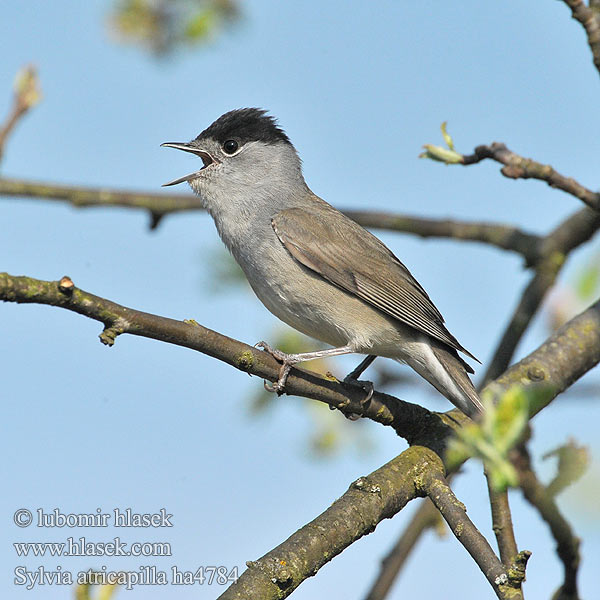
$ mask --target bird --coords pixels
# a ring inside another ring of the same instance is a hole
[[[160,145],[190,153],[200,158],[203,164],[194,172],[164,184],[170,186],[187,182],[213,219],[221,239],[240,266],[257,297],[271,313],[295,329],[332,347],[311,352],[287,354],[260,341],[257,345],[281,362],[278,381],[267,389],[280,394],[284,392],[288,374],[293,366],[304,361],[347,354],[369,355],[351,375],[355,379],[376,356],[389,358],[408,365],[465,414],[476,420],[483,414],[483,406],[470,378],[473,368],[459,356],[458,351],[479,362],[446,328],[443,317],[426,292],[400,260],[373,234],[312,192],[304,179],[300,157],[286,133],[266,110],[258,108],[242,108],[225,112],[190,142],[166,142]]]

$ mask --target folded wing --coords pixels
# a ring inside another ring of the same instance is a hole
[[[323,201],[326,212],[323,218],[315,217],[313,212],[300,208],[293,208],[280,211],[272,220],[273,229],[284,246],[298,262],[344,290],[355,295],[390,316],[438,340],[476,360],[444,326],[444,319],[425,291],[407,269],[381,241],[359,225]]]

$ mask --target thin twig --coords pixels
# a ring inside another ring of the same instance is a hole
[[[527,266],[534,265],[539,258],[539,245],[542,239],[540,236],[523,231],[513,226],[499,223],[477,222],[469,222],[446,219],[434,219],[372,211],[353,211],[343,211],[348,216],[365,227],[411,233],[424,238],[430,237],[482,242],[506,250],[516,252],[525,258]]]
[[[590,7],[586,6],[583,0],[562,0],[568,5],[572,12],[572,17],[580,23],[585,30],[590,48],[592,52],[593,60],[595,66],[600,74],[600,6],[598,6],[598,2],[594,0],[590,0]]]
[[[492,521],[492,528],[496,538],[501,560],[504,565],[508,568],[514,561],[518,553],[518,549],[515,536],[507,490],[502,491],[498,491],[494,489],[489,476],[487,472],[485,472],[490,502]]]
[[[544,181],[551,187],[559,189],[576,197],[596,211],[600,211],[600,194],[585,187],[572,178],[567,178],[556,171],[550,166],[516,154],[508,149],[505,144],[495,142],[490,145],[481,145],[476,147],[472,155],[462,155],[462,165],[470,165],[478,163],[486,159],[491,159],[504,165],[500,172],[505,176],[514,179],[527,179],[532,178]]]
[[[120,207],[147,210],[150,214],[153,228],[157,226],[159,222],[165,215],[190,210],[204,210],[200,198],[191,194],[166,194],[102,188],[71,186],[24,180],[0,178],[0,196],[19,197],[59,201],[66,202],[77,208],[88,207]]]
[[[6,142],[9,136],[22,117],[34,106],[38,103],[41,97],[41,93],[38,86],[37,73],[35,67],[30,65],[21,69],[17,76],[13,101],[9,114],[3,125],[0,126],[0,161],[2,158]]]
[[[600,214],[586,208],[579,211],[567,219],[545,238],[540,246],[542,258],[536,266],[535,273],[525,290],[513,315],[489,364],[483,380],[486,383],[496,378],[506,370],[519,342],[566,261],[566,256],[575,248],[589,239],[600,226]],[[507,491],[499,492],[494,490],[486,474],[492,518],[492,525],[503,564],[507,566],[513,562],[518,551],[515,537]]]
[[[271,356],[205,328],[194,322],[181,322],[126,308],[77,289],[69,278],[64,278],[59,282],[46,282],[28,278],[0,274],[0,299],[14,302],[47,304],[67,309],[100,321],[106,325],[100,339],[110,345],[118,335],[126,333],[152,338],[194,349],[215,357],[240,369],[273,380],[277,378],[279,366]],[[512,368],[495,382],[498,393],[518,383],[524,388],[544,382],[536,404],[529,407],[532,416],[550,403],[553,398],[600,361],[600,301],[565,325],[537,350]],[[452,428],[454,418],[459,423],[463,418],[457,410],[451,411],[449,418],[444,415],[433,415],[426,410],[384,395],[375,394],[368,407],[362,405],[363,394],[340,384],[296,369],[288,383],[291,393],[321,400],[342,410],[363,415],[378,422],[399,428],[399,423],[418,427],[409,432],[408,439],[428,441],[428,448],[421,446],[417,449],[428,457],[428,464],[437,463],[444,447],[444,439]],[[303,574],[313,575],[327,557],[320,547],[315,560],[303,563]],[[280,573],[275,576],[276,588],[285,587],[289,578]],[[292,576],[294,586],[301,582],[295,572]],[[519,555],[519,563],[522,568],[524,557]],[[415,464],[414,455],[407,467]],[[337,545],[335,554],[344,549]],[[272,597],[256,594],[256,598]],[[273,577],[266,577],[273,585]],[[411,483],[415,492],[415,479]],[[320,532],[317,537],[322,540],[323,536]],[[352,502],[354,512],[357,506]]]
[[[564,221],[543,239],[540,252],[542,258],[537,265],[534,275],[525,289],[514,312],[490,361],[483,380],[486,383],[496,378],[505,371],[511,361],[517,346],[532,319],[535,315],[547,293],[554,283],[570,252],[590,239],[600,228],[600,213],[586,208],[578,211]]]
[[[105,328],[99,339],[109,347],[119,335],[128,334],[150,338],[189,348],[219,359],[245,372],[273,381],[278,379],[280,365],[270,354],[208,329],[193,321],[179,321],[128,308],[75,287],[67,276],[58,282],[48,282],[31,278],[0,273],[0,300],[21,303],[35,303],[57,306],[80,314],[103,323]],[[291,371],[286,387],[287,393],[322,401],[348,415],[353,414],[393,427],[398,434],[412,443],[421,443],[432,447],[436,451],[442,452],[444,442],[452,428],[468,420],[462,414],[450,419],[435,414],[422,407],[376,391],[368,403],[364,403],[364,391],[355,386],[342,384],[332,376],[326,378],[312,372],[296,368]]]
[[[360,224],[365,227],[410,233],[423,237],[448,238],[486,243],[495,247],[517,253],[523,256],[528,266],[535,264],[539,257],[538,251],[541,237],[521,230],[513,226],[497,223],[489,223],[428,219],[405,215],[377,212],[347,210],[343,212]],[[178,212],[200,210],[204,209],[200,198],[192,194],[171,194],[60,185],[45,182],[0,178],[0,196],[12,196],[36,199],[45,199],[66,202],[76,207],[103,207],[112,206],[147,210],[151,215],[154,226],[166,215]]]
[[[423,473],[421,484],[423,490],[431,500],[448,524],[458,541],[462,544],[481,570],[494,590],[498,598],[522,598],[522,594],[516,593],[520,587],[519,581],[515,589],[508,591],[506,584],[510,582],[507,570],[498,558],[485,538],[474,525],[467,515],[465,507],[456,497],[447,483],[442,470],[430,468]]]
[[[529,455],[525,448],[521,447],[517,453],[513,463],[517,469],[519,476],[519,484],[525,497],[537,510],[542,518],[548,525],[557,545],[557,553],[564,566],[564,582],[553,596],[554,600],[579,600],[577,584],[577,576],[580,560],[579,549],[580,541],[574,534],[569,524],[562,515],[552,495],[547,488],[538,479],[532,467]]]

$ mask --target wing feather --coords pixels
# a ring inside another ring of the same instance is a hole
[[[324,211],[324,218],[315,216],[315,212],[300,208],[293,208],[280,211],[272,220],[273,229],[284,246],[297,261],[344,290],[355,295],[390,316],[438,340],[476,360],[445,327],[443,317],[422,287],[405,267],[381,241],[359,225],[323,201],[315,197]]]

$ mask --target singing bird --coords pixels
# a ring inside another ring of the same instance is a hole
[[[256,295],[275,316],[302,333],[333,346],[329,349],[297,354],[286,354],[261,342],[261,346],[282,362],[278,382],[270,389],[282,393],[291,367],[302,361],[352,353],[386,357],[407,364],[468,416],[475,418],[484,410],[468,374],[474,371],[458,354],[458,350],[477,361],[445,327],[443,318],[423,288],[404,265],[378,238],[313,193],[306,184],[297,152],[286,134],[266,111],[255,108],[242,108],[225,113],[190,142],[161,144],[199,156],[203,165],[196,171],[164,185],[172,185],[187,182],[213,218],[220,236],[242,269]]]

